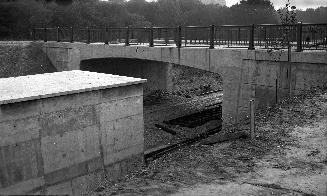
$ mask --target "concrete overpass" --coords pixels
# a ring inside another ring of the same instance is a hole
[[[230,49],[231,48],[219,49],[197,48],[178,48],[171,46],[155,47],[139,46],[125,46],[121,44],[109,45],[93,43],[94,44],[76,43],[52,42],[41,42],[45,53],[52,63],[59,71],[70,70],[77,70],[81,69],[81,62],[85,60],[103,58],[118,58],[139,59],[157,62],[152,64],[154,68],[147,68],[148,76],[154,75],[157,76],[149,80],[149,86],[153,80],[161,80],[159,88],[165,88],[169,89],[169,71],[172,64],[177,64],[200,69],[220,74],[223,79],[223,117],[225,123],[237,123],[248,118],[249,111],[249,101],[254,98],[257,106],[265,106],[274,104],[286,97],[298,94],[305,90],[315,87],[327,85],[327,53],[319,51],[293,52],[289,55],[286,51],[268,52],[264,50]],[[162,66],[156,66],[159,61],[165,65]]]

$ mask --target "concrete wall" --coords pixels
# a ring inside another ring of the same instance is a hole
[[[172,64],[164,62],[152,61],[135,59],[117,58],[107,58],[103,59],[93,59],[85,60],[81,61],[80,65],[80,69],[85,71],[89,71],[101,73],[107,73],[111,74],[127,76],[139,78],[147,78],[147,83],[144,84],[144,93],[146,94],[152,91],[162,89],[170,90],[173,88],[172,77],[169,77],[172,68]]]
[[[110,180],[115,180],[132,171],[143,161],[144,142],[143,133],[144,129],[143,118],[143,93],[142,84],[87,92],[36,100],[0,105],[0,195],[15,194],[66,194],[79,195],[95,188],[102,182],[105,176]]]
[[[82,60],[98,58],[122,58],[139,59],[171,63],[193,67],[220,74],[223,79],[224,100],[223,103],[223,114],[224,122],[233,124],[247,119],[249,112],[249,103],[250,99],[256,99],[257,104],[263,106],[272,104],[286,96],[295,94],[303,91],[315,86],[321,86],[326,84],[327,78],[326,70],[327,64],[327,52],[292,52],[289,60],[286,52],[268,52],[264,50],[230,49],[185,48],[179,49],[172,47],[154,47],[154,48],[138,46],[109,45],[99,44],[67,43],[47,42],[44,47],[53,63],[57,64],[57,68],[68,69],[80,69],[80,63]]]

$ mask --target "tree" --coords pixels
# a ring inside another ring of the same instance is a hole
[[[181,9],[178,0],[158,0],[158,9],[156,13],[156,17],[158,22],[158,24],[165,26],[175,26],[180,25],[183,23],[181,22],[182,16]]]
[[[231,9],[233,22],[236,24],[246,24],[248,25],[253,24],[257,24],[268,23],[272,24],[277,22],[277,18],[276,17],[274,8],[272,3],[268,0],[242,0],[237,4],[232,6]]]

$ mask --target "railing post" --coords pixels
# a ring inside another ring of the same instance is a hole
[[[265,47],[266,49],[268,44],[267,41],[267,29],[265,25],[264,30],[264,37]]]
[[[59,32],[60,34],[59,30],[60,32],[60,27],[58,26],[56,30],[56,41],[59,42],[60,42],[60,37]]]
[[[71,29],[70,36],[70,42],[73,43],[74,41],[74,35],[73,37],[74,33],[73,28],[72,26],[71,28],[70,31]]]
[[[131,39],[134,39],[134,29],[130,29],[130,33],[129,31]]]
[[[177,43],[176,44],[177,48],[181,48],[182,44],[182,27],[180,26],[178,26],[177,31]]]
[[[112,40],[112,31],[110,27],[108,27],[108,43],[109,45]]]
[[[248,50],[254,50],[255,49],[254,46],[254,25],[253,23],[250,27],[250,32],[249,45]]]
[[[242,43],[241,38],[241,28],[238,28],[237,37],[236,44],[238,42],[240,45]]]
[[[168,32],[168,28],[165,28],[165,44],[168,45],[169,43]]]
[[[44,42],[47,42],[47,28],[44,28]]]
[[[32,34],[33,40],[34,41],[36,41],[36,30],[37,29],[33,28],[32,32],[33,36]]]
[[[213,25],[211,25],[210,30],[210,44],[209,49],[214,49],[214,40],[215,30],[215,26]]]
[[[118,42],[121,43],[121,28],[118,28]]]
[[[184,29],[184,45],[186,48],[187,44],[188,40],[187,42],[188,37],[187,33],[188,33],[186,26]]]
[[[105,32],[105,42],[104,42],[107,46],[109,44],[108,39],[108,27],[106,27]]]
[[[297,25],[297,35],[296,33],[297,37],[297,47],[296,52],[301,52],[303,50],[302,45],[302,22],[298,22]]]
[[[87,44],[90,44],[90,29],[91,28],[87,27]]]
[[[149,43],[149,47],[154,47],[154,37],[153,33],[154,35],[153,28],[154,27],[150,27],[150,31],[149,34],[150,32],[149,40],[150,38]]]
[[[129,41],[130,27],[127,27],[126,32],[125,42],[125,46],[129,46],[130,45]]]

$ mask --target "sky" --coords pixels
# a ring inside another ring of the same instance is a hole
[[[295,5],[298,9],[315,8],[322,6],[327,6],[327,0],[290,0],[291,4],[291,5]],[[277,10],[279,8],[285,6],[287,0],[270,0],[274,5]],[[235,4],[241,0],[226,0],[226,4],[227,6],[231,6],[231,5]]]
[[[296,9],[300,9],[304,10],[308,8],[316,8],[322,6],[327,7],[327,0],[290,0],[291,5],[294,5],[298,8]],[[270,0],[273,4],[275,7],[275,9],[279,9],[280,7],[284,7],[287,2],[287,0]],[[226,5],[229,7],[241,1],[239,0],[224,0],[226,1]],[[153,0],[145,0],[148,1],[155,1]],[[108,0],[103,0],[106,1]]]

